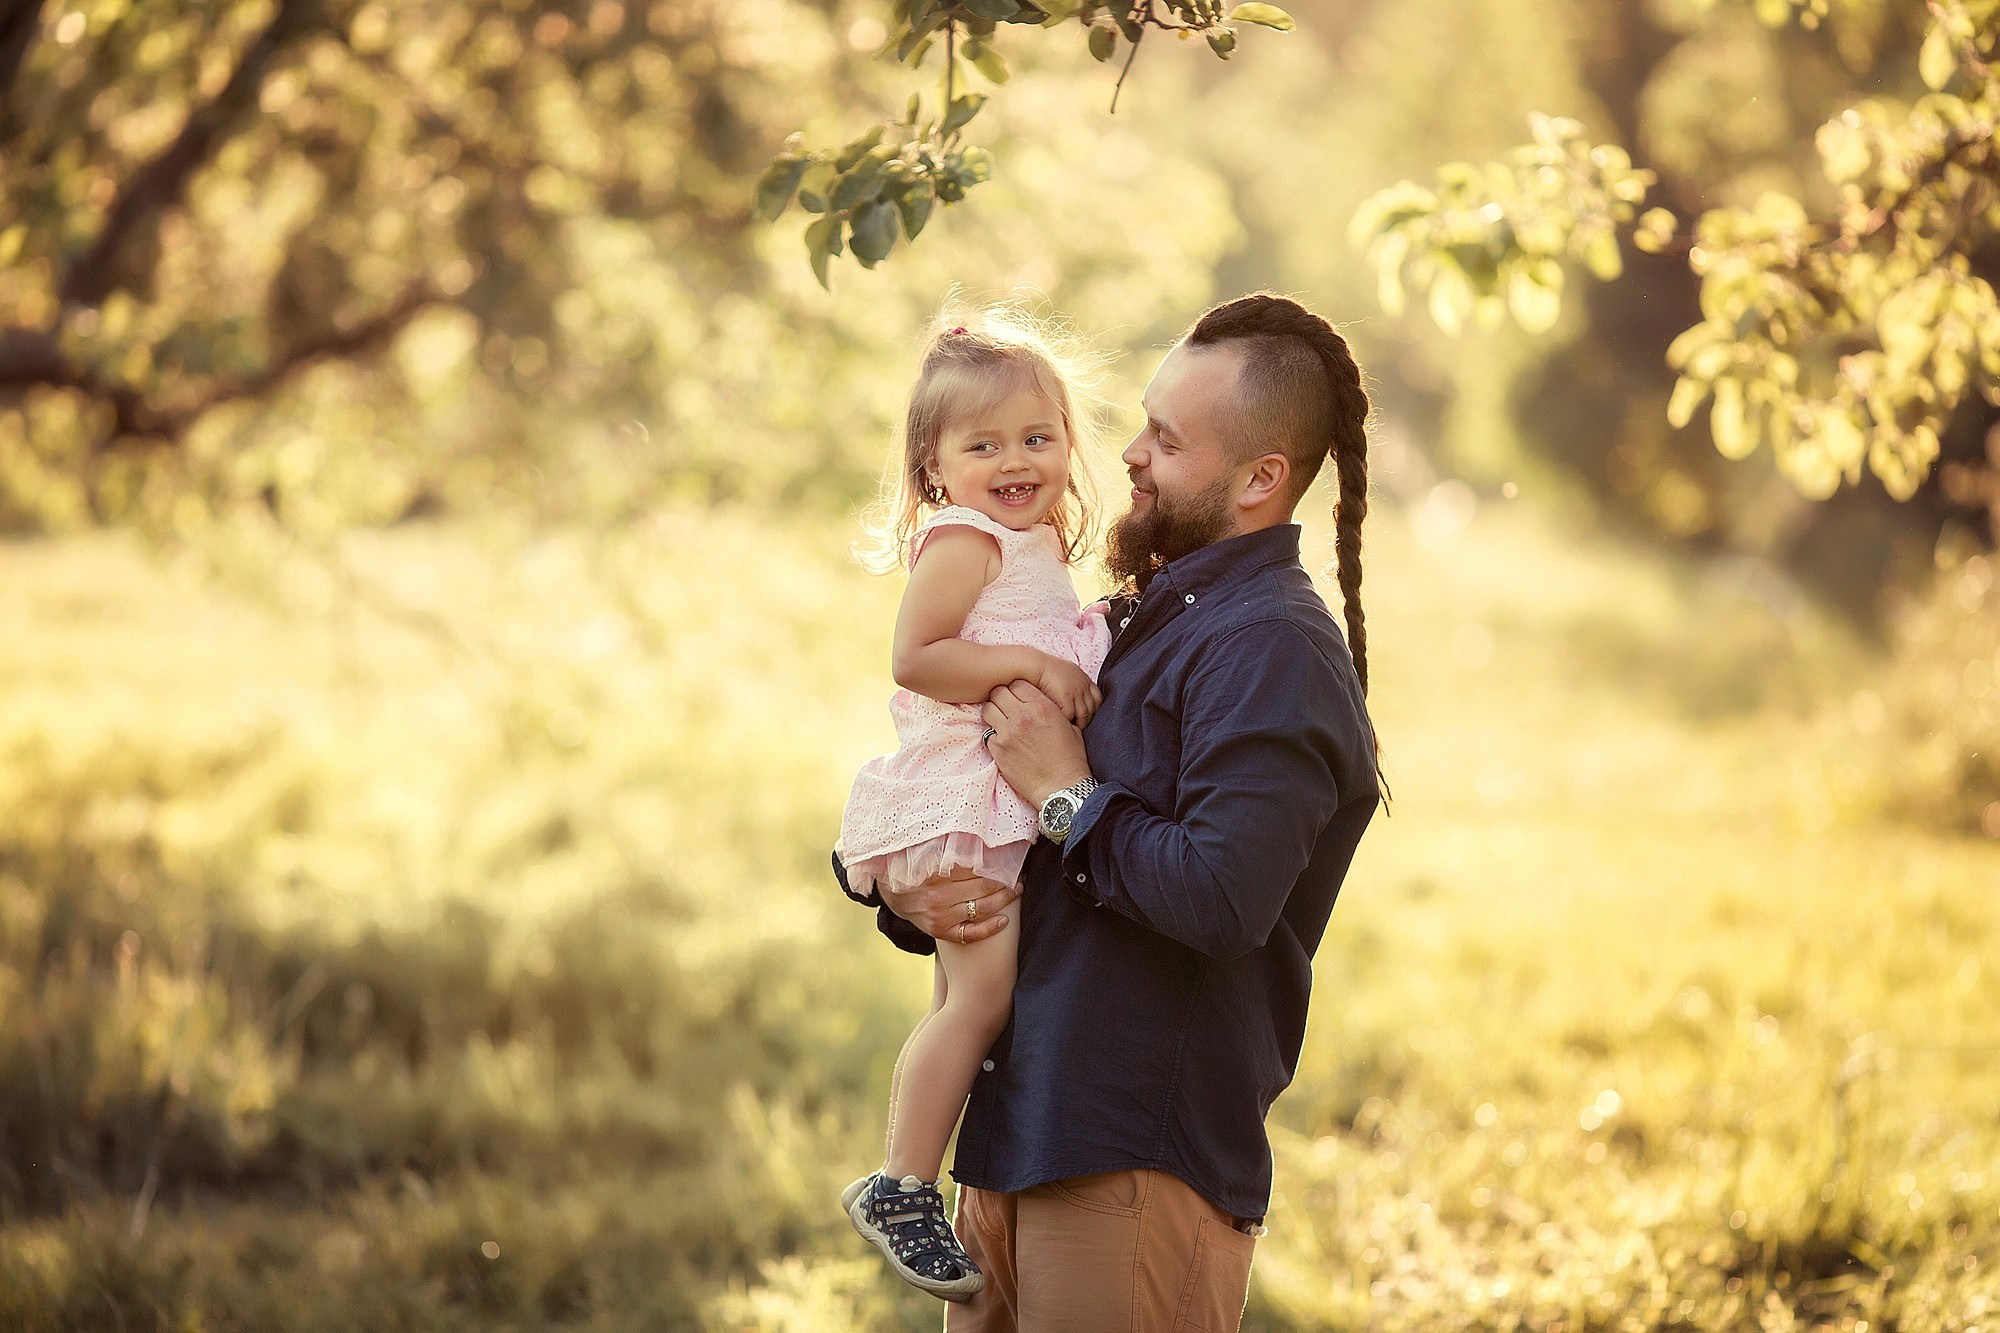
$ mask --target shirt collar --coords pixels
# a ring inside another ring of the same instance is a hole
[[[1284,563],[1299,564],[1302,528],[1294,522],[1219,540],[1168,563],[1148,588],[1149,595],[1164,582],[1181,594],[1197,598],[1210,589],[1239,581],[1262,569]]]

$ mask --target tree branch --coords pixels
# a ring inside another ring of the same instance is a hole
[[[1139,38],[1132,38],[1129,43],[1130,49],[1115,86],[1108,114],[1115,115],[1118,99],[1125,81],[1130,72],[1139,49]],[[1140,34],[1143,35],[1143,27]]]
[[[97,453],[115,449],[124,441],[151,438],[177,440],[207,411],[226,402],[269,395],[298,374],[324,360],[359,356],[385,343],[425,307],[442,299],[425,279],[412,284],[391,307],[350,329],[329,331],[295,345],[254,375],[213,383],[205,394],[184,405],[162,408],[131,387],[111,384],[65,357],[51,332],[18,329],[0,331],[0,396],[34,387],[71,388],[112,407],[113,429],[97,446]]]
[[[220,382],[198,401],[171,414],[183,429],[208,410],[224,402],[266,396],[311,366],[329,359],[357,357],[387,342],[423,308],[442,299],[426,279],[412,283],[391,307],[348,330],[334,329],[295,345],[257,373],[237,380]]]
[[[118,286],[114,260],[129,236],[138,228],[182,202],[192,177],[210,158],[245,111],[255,107],[264,77],[275,59],[295,40],[325,23],[320,0],[279,0],[276,16],[247,49],[222,91],[208,104],[193,110],[173,144],[138,170],[120,188],[95,243],[66,271],[59,293],[64,305],[97,306]]]

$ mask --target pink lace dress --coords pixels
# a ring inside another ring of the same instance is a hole
[[[900,744],[895,753],[872,760],[858,773],[843,815],[840,852],[852,889],[863,894],[877,881],[902,888],[961,866],[1000,883],[1015,883],[1039,829],[1035,811],[1005,783],[984,744],[980,706],[941,703],[908,690],[898,690],[889,703]],[[1018,533],[972,509],[954,506],[941,509],[912,537],[912,562],[930,533],[950,524],[972,526],[999,542],[1002,568],[969,611],[958,637],[977,644],[1029,646],[1073,662],[1095,678],[1111,642],[1101,603],[1081,611],[1053,529],[1044,523]]]

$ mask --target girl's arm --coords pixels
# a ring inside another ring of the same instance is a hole
[[[957,637],[973,604],[1000,570],[1000,550],[996,539],[970,526],[952,525],[935,528],[924,541],[902,601],[894,633],[892,672],[898,685],[943,703],[982,704],[994,689],[1018,679],[1038,681],[1049,661],[1047,654],[1025,646],[972,644]]]

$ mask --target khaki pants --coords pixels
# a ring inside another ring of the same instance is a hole
[[[944,1328],[950,1333],[1231,1333],[1238,1329],[1246,1301],[1254,1238],[1177,1176],[1155,1170],[1129,1170],[1052,1182],[1017,1193],[992,1193],[960,1185],[954,1224],[964,1247],[986,1275],[986,1284],[975,1300],[947,1306]]]

